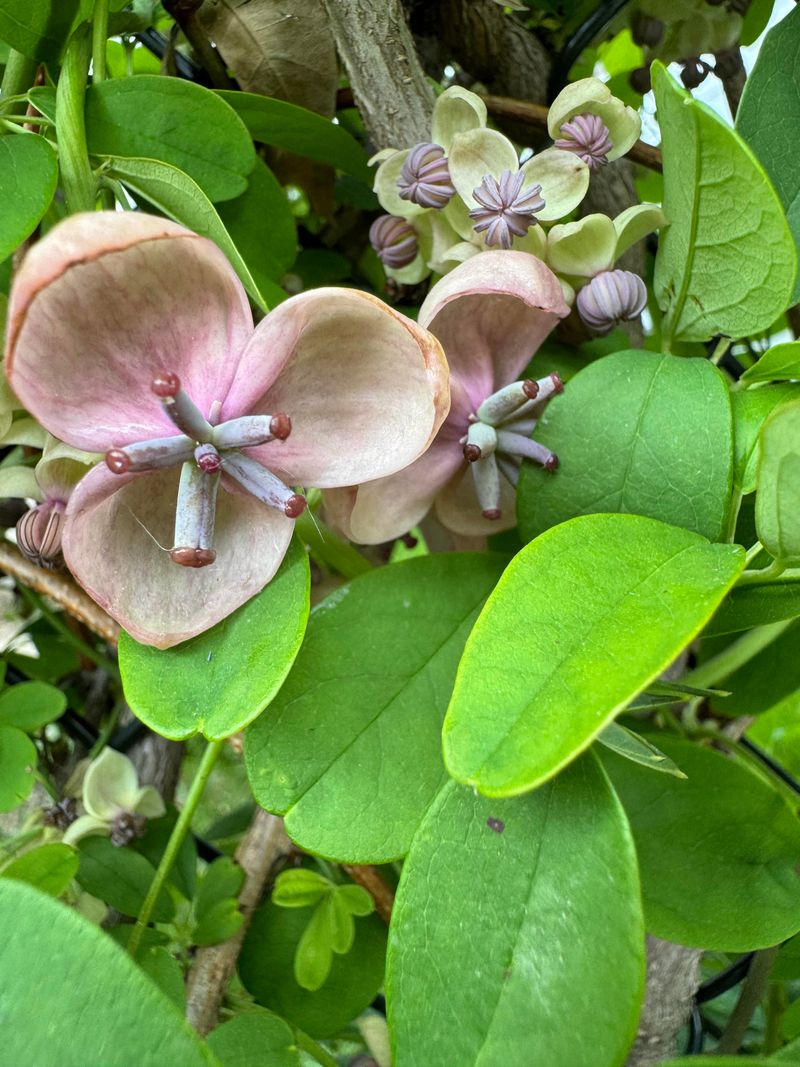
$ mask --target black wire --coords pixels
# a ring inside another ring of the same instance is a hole
[[[726,969],[709,979],[700,986],[695,996],[695,1000],[697,1004],[705,1003],[723,994],[738,984],[747,976],[755,954],[754,952],[749,952],[738,959]]]
[[[630,0],[605,0],[574,33],[566,42],[562,51],[553,64],[548,84],[548,102],[552,102],[567,82],[570,69],[583,51],[610,23]]]
[[[687,1055],[698,1055],[702,1053],[704,1040],[704,1026],[702,1017],[696,1002],[693,1002],[691,1013],[689,1020],[689,1033],[686,1050]]]
[[[800,795],[800,782],[793,776],[780,764],[776,761],[763,749],[745,737],[741,737],[738,743],[760,761],[782,781],[796,793]]]

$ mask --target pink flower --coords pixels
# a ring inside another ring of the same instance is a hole
[[[462,535],[483,535],[511,527],[515,522],[515,487],[519,466],[526,457],[554,471],[558,458],[529,437],[546,401],[563,387],[555,374],[535,382],[516,380],[556,323],[570,313],[556,275],[536,256],[516,251],[486,251],[459,265],[434,286],[420,309],[419,320],[442,344],[450,366],[451,410],[428,451],[403,471],[380,479],[325,493],[326,508],[333,522],[355,542],[379,543],[401,535],[418,523],[435,503],[437,517],[446,527]]]
[[[428,333],[369,294],[347,289],[318,289],[279,304],[255,329],[245,291],[224,256],[213,243],[169,222],[139,213],[73,215],[32,248],[17,276],[10,300],[6,368],[10,383],[24,405],[53,435],[78,448],[107,454],[70,496],[62,538],[65,563],[91,596],[139,640],[164,649],[208,629],[254,595],[271,579],[283,558],[304,500],[295,486],[333,487],[392,474],[417,458],[435,435],[448,409],[447,369],[439,344]]]

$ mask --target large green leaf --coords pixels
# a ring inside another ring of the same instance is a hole
[[[797,269],[797,252],[780,201],[765,172],[747,145],[709,108],[680,88],[659,61],[651,69],[661,131],[664,168],[664,211],[671,224],[661,235],[655,271],[655,293],[664,313],[663,332],[668,341],[706,340],[719,333],[739,337],[767,330],[790,303]]]
[[[218,95],[237,112],[254,140],[281,148],[334,167],[360,178],[371,186],[372,178],[365,151],[343,127],[320,115],[291,103],[257,94],[234,91],[219,91]]]
[[[252,1009],[235,1016],[212,1031],[208,1038],[208,1044],[220,1062],[221,1067],[300,1067],[299,1054],[294,1042],[294,1034],[288,1025],[277,1016],[262,1009]]]
[[[750,584],[733,589],[704,631],[704,635],[711,636],[739,631],[800,616],[800,582],[796,578]]]
[[[293,263],[297,253],[297,236],[294,220],[285,191],[266,164],[259,158],[249,177],[247,190],[240,196],[219,206],[218,213],[224,226],[260,288],[280,279]]]
[[[741,377],[741,381],[749,383],[759,382],[782,381],[800,378],[800,342],[795,341],[776,345],[768,349]]]
[[[170,1002],[107,934],[72,910],[25,884],[0,878],[0,924],[3,930],[3,950],[0,954],[0,986],[3,990],[3,1038],[0,1062],[11,1067],[165,1067],[166,1063],[188,1067],[217,1067],[218,1062]]]
[[[0,812],[9,811],[21,803],[29,796],[34,784],[34,772],[37,761],[36,747],[25,733],[14,727],[0,725]]]
[[[142,75],[134,78],[113,79],[91,86],[86,95],[86,122],[88,147],[91,154],[99,156],[152,158],[179,168],[191,177],[211,201],[228,200],[242,194],[247,189],[247,177],[253,169],[256,158],[251,139],[242,120],[215,92],[185,80],[154,75]]]
[[[445,762],[453,777],[491,796],[515,795],[544,782],[586,748],[618,711],[658,676],[704,625],[743,567],[744,553],[738,546],[710,544],[699,535],[632,514],[583,516],[547,531],[517,554],[488,600],[466,644],[444,726]]]
[[[792,9],[769,33],[761,45],[755,65],[747,79],[736,117],[736,128],[758,157],[772,180],[783,205],[796,244],[800,249],[800,171],[796,165],[800,150],[800,36],[800,11]],[[794,289],[793,303],[800,299],[800,280]]]
[[[760,436],[761,453],[758,468],[756,507],[756,523],[759,539],[772,556],[788,566],[800,566],[800,399],[776,409],[765,423]]]
[[[549,404],[536,432],[536,438],[559,455],[560,467],[554,475],[531,463],[522,466],[518,495],[519,526],[525,541],[575,515],[600,512],[631,512],[690,529],[712,540],[720,539],[726,526],[732,475],[732,425],[728,389],[719,371],[705,359],[688,359],[642,351],[621,351],[589,365],[572,379],[562,395]]]
[[[482,1067],[528,1067],[532,1064],[614,1067],[621,1063],[635,1031],[643,982],[643,928],[634,850],[624,813],[592,755],[524,799],[488,800],[452,783],[445,787],[421,824],[405,863],[392,918],[387,983],[390,1028],[394,1038],[394,1067],[449,1067],[478,1064]]]
[[[786,383],[735,391],[731,393],[734,433],[734,485],[737,491],[746,494],[752,493],[756,486],[757,472],[760,454],[759,435],[764,422],[775,409],[793,399],[800,397],[800,386]]]
[[[285,816],[287,833],[305,849],[343,861],[363,863],[386,862],[404,855],[423,813],[447,777],[441,760],[441,725],[464,643],[480,608],[502,572],[504,559],[489,555],[440,555],[423,557],[376,570],[340,588],[312,612],[303,648],[274,705],[247,730],[245,753],[252,791],[261,806]]]
[[[110,176],[121,180],[133,193],[144,198],[165,214],[195,232],[213,240],[226,255],[249,295],[263,311],[286,297],[283,290],[264,279],[261,286],[257,285],[246,263],[233,241],[214,206],[195,182],[180,169],[157,160],[114,157],[108,160]]]
[[[16,50],[33,59],[40,59],[56,65],[79,8],[79,0],[8,0],[0,0],[0,39]]]
[[[30,235],[45,213],[51,202],[58,178],[58,164],[54,149],[43,137],[32,133],[26,136],[7,136],[0,138],[0,260],[4,260]]]
[[[686,780],[656,774],[604,751],[603,758],[630,820],[638,853],[647,931],[665,939],[710,950],[747,951],[776,944],[800,930],[800,880],[796,871],[800,856],[800,822],[786,800],[761,777],[745,766],[713,750],[661,734],[650,736],[686,773]]]
[[[267,706],[282,685],[301,644],[308,617],[310,576],[307,556],[299,542],[293,541],[278,573],[261,592],[209,631],[164,651],[140,644],[123,631],[119,645],[119,661],[126,698],[135,715],[163,736],[181,740],[200,731],[208,740],[224,738],[244,728]]]

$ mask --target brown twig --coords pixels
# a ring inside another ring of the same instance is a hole
[[[116,646],[121,628],[81,589],[69,578],[56,572],[44,570],[27,560],[16,548],[6,543],[0,543],[0,569],[13,577],[22,584],[57,603],[64,611],[81,622],[93,632],[111,644]]]
[[[373,898],[377,914],[388,924],[390,920],[394,901],[394,894],[377,869],[371,866],[342,864],[342,868],[349,874],[353,881],[365,888]]]
[[[261,899],[274,864],[284,854],[290,852],[291,844],[284,831],[282,819],[257,807],[251,823],[236,852],[235,859],[246,873],[245,881],[239,897],[239,907],[244,919],[242,926],[234,936],[221,944],[198,949],[189,977],[187,993],[187,1017],[192,1026],[203,1036],[214,1028],[225,991],[234,972],[239,954],[254,911]]]
[[[217,89],[234,89],[238,87],[229,76],[221,57],[208,38],[197,14],[203,0],[163,0],[163,5],[168,14],[173,18],[194,50],[201,64],[208,74],[213,87]]]
[[[500,96],[487,95],[483,97],[487,107],[492,115],[513,118],[541,131],[547,131],[548,108],[542,105]],[[638,140],[627,154],[628,159],[658,172],[662,172],[661,150]]]

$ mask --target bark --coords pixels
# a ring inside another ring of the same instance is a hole
[[[650,1067],[676,1055],[676,1035],[685,1024],[691,1012],[693,998],[699,986],[699,967],[702,951],[688,948],[648,936],[647,941],[647,980],[644,1004],[636,1037],[624,1067]]]

